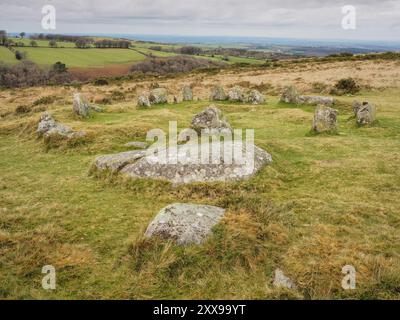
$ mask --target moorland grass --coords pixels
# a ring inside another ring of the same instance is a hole
[[[124,180],[117,177],[100,178],[89,175],[90,165],[96,155],[128,150],[121,145],[132,140],[144,140],[147,130],[155,128],[168,129],[168,121],[178,121],[179,128],[187,128],[193,116],[210,103],[204,101],[136,110],[128,101],[111,105],[104,111],[87,120],[76,119],[72,114],[70,105],[51,105],[55,118],[77,130],[87,130],[94,138],[89,143],[71,147],[67,145],[47,150],[42,140],[36,138],[34,131],[39,115],[35,112],[22,117],[11,113],[0,120],[0,298],[18,298],[149,299],[153,298],[246,299],[304,298],[309,299],[399,298],[400,278],[400,183],[400,109],[395,91],[378,92],[364,92],[357,99],[366,99],[378,105],[379,126],[359,128],[350,120],[352,108],[339,114],[339,135],[308,136],[313,116],[313,108],[279,104],[277,97],[269,97],[267,104],[258,106],[224,103],[218,105],[235,128],[254,128],[256,144],[270,152],[275,161],[250,180],[233,183],[196,184],[174,187],[167,183],[147,180]],[[175,202],[191,202],[221,206],[227,209],[227,215],[204,246],[178,247],[171,243],[144,239],[143,233],[148,224],[161,208]],[[298,291],[276,290],[272,285],[274,270],[279,267],[298,284]],[[55,265],[57,272],[57,290],[47,292],[41,288],[41,267],[48,264]],[[341,288],[342,267],[349,264],[358,270],[356,291],[346,291]],[[343,103],[350,103],[354,97],[339,97]]]

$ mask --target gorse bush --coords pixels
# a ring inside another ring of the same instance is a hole
[[[359,92],[360,91],[360,87],[359,87],[354,79],[350,78],[345,78],[347,79],[340,79],[335,85],[335,89],[336,93],[343,94],[355,94]]]
[[[32,105],[33,106],[43,105],[50,104],[56,101],[57,97],[53,96],[44,96],[34,101]]]

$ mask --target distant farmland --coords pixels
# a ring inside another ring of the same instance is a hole
[[[141,61],[146,59],[145,55],[133,50],[127,49],[87,49],[65,48],[44,48],[40,47],[36,48],[28,47],[25,47],[16,49],[27,53],[27,59],[32,61],[42,66],[51,65],[59,61],[63,62],[69,67],[80,67],[82,68],[87,67],[102,66],[112,64],[122,64]],[[12,59],[12,53],[8,50],[3,48],[0,52],[0,60],[6,60],[10,61],[10,54]]]

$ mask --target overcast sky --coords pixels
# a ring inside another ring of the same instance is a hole
[[[324,0],[0,0],[0,29],[5,29],[10,32],[49,32],[41,29],[42,5],[53,4],[57,11],[57,26],[56,33],[83,33],[128,34],[187,35],[216,35],[330,39],[395,40],[400,40],[400,0],[350,0],[346,1]],[[357,29],[344,31],[341,26],[343,5],[354,5],[357,10]]]

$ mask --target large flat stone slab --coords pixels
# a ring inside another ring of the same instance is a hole
[[[207,164],[197,163],[187,163],[186,152],[191,154],[190,147],[186,149],[179,145],[177,154],[179,159],[183,158],[182,163],[172,164],[163,164],[155,162],[153,156],[146,156],[131,164],[124,167],[120,172],[123,176],[134,178],[148,178],[160,180],[167,180],[175,184],[184,184],[198,182],[224,182],[235,181],[249,178],[259,171],[266,165],[272,162],[272,158],[267,152],[254,145],[254,161],[252,164],[250,159],[244,159],[244,164],[239,164],[234,161],[227,163],[223,156],[224,150],[222,146],[219,157],[216,157],[217,163],[213,164],[212,159]],[[243,146],[242,151],[245,156],[245,149]],[[213,144],[210,144],[211,151]]]
[[[108,155],[97,157],[93,164],[93,169],[100,171],[104,171],[119,172],[119,174],[132,179],[139,178],[148,178],[158,180],[166,180],[176,184],[184,184],[196,182],[225,182],[241,180],[250,178],[266,165],[272,162],[272,156],[262,149],[254,145],[249,144],[246,149],[246,144],[214,142],[207,145],[198,144],[193,144],[179,145],[174,153],[176,161],[170,161],[170,149],[161,149],[156,152],[151,148],[147,150],[133,151],[112,155]],[[225,157],[225,152],[228,154],[240,154],[242,157],[242,161],[237,161],[237,158]],[[158,156],[160,152],[165,152],[167,156],[167,161],[161,162]],[[208,158],[202,159],[202,153],[208,146]],[[219,150],[219,152],[214,152],[214,150]]]

